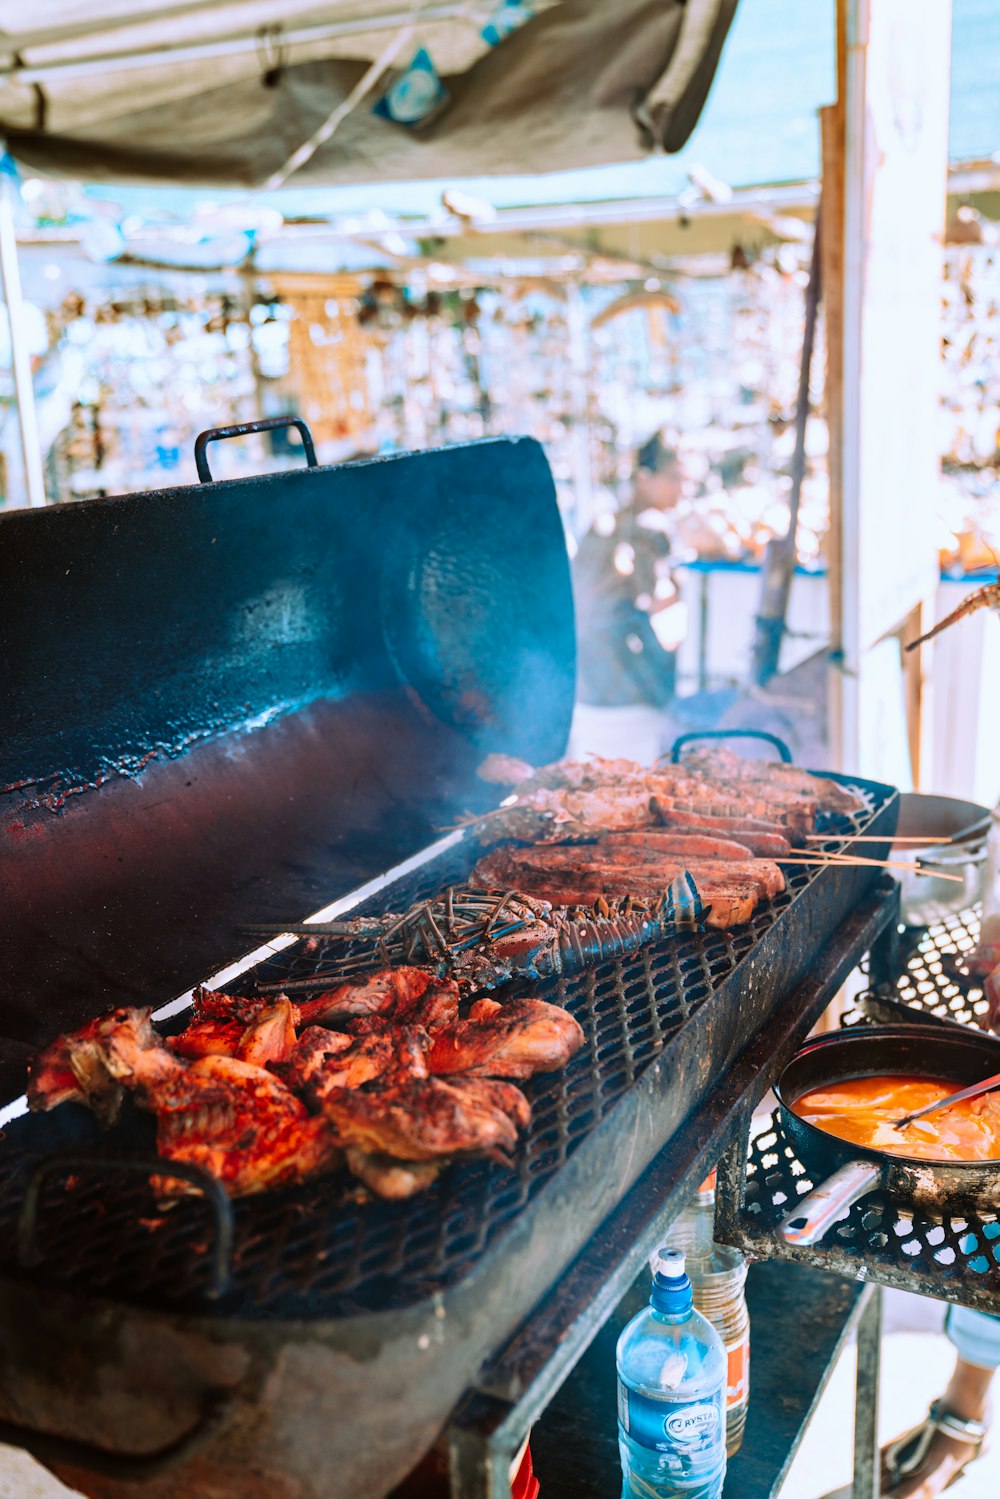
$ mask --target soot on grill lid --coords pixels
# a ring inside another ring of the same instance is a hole
[[[481,756],[495,749],[543,763],[564,750],[572,706],[575,662],[569,570],[551,474],[537,442],[506,440],[0,515],[0,656],[5,666],[4,740],[0,752],[0,859],[9,939],[0,958],[0,1099],[21,1090],[25,1056],[57,1034],[116,1002],[159,1003],[197,982],[245,949],[239,924],[319,907],[428,844],[459,811],[496,800],[473,774]]]

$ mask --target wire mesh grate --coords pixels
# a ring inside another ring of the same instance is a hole
[[[401,1203],[374,1199],[343,1173],[234,1203],[236,1235],[232,1269],[236,1292],[224,1311],[244,1316],[336,1316],[409,1304],[458,1282],[471,1264],[546,1187],[596,1126],[605,1120],[649,1064],[666,1049],[693,1012],[728,980],[799,894],[817,879],[837,880],[836,872],[789,866],[787,891],[758,909],[749,925],[732,933],[710,931],[673,938],[632,955],[525,988],[572,1011],[584,1030],[585,1044],[562,1072],[537,1077],[523,1086],[533,1109],[531,1123],[511,1163],[474,1160],[450,1164],[428,1191]],[[165,1209],[136,1180],[98,1174],[76,1182],[55,1177],[43,1187],[37,1235],[43,1261],[37,1274],[98,1294],[169,1306],[197,1303],[208,1281],[212,1224],[199,1198],[181,1198]],[[99,1146],[91,1116],[68,1106],[54,1114],[18,1121],[0,1152],[0,1236],[7,1247],[15,1243],[17,1216],[31,1159],[54,1148],[52,1129],[59,1115],[72,1116],[70,1129],[104,1152],[153,1154],[153,1123],[134,1109]],[[363,907],[358,914],[404,909],[466,875],[470,851],[460,846]],[[301,942],[264,962],[254,974],[261,984],[306,974],[322,957]],[[863,831],[885,804],[873,788],[860,785],[866,806],[843,830]]]

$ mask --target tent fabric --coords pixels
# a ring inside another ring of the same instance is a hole
[[[255,187],[274,179],[309,139],[316,137],[395,41],[394,65],[426,47],[447,91],[446,103],[421,127],[407,128],[373,111],[393,74],[385,73],[296,172],[295,184],[402,180],[551,171],[637,159],[650,151],[679,150],[693,129],[710,86],[738,0],[535,0],[527,20],[496,46],[483,39],[484,22],[499,4],[436,4],[431,0],[338,0],[319,9],[254,0],[157,5],[150,0],[101,0],[81,23],[75,0],[35,0],[27,32],[23,7],[13,25],[11,0],[0,0],[0,128],[13,155],[30,168],[92,181]],[[128,53],[146,52],[141,66]]]

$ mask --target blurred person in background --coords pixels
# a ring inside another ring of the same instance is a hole
[[[669,518],[684,494],[685,476],[679,454],[656,432],[637,452],[629,501],[615,513],[600,515],[580,542],[573,564],[578,656],[577,702],[570,742],[570,755],[624,756],[649,765],[663,752],[669,722],[666,711],[674,699],[676,682],[676,649],[664,646],[653,621],[667,609],[679,607],[669,572]]]

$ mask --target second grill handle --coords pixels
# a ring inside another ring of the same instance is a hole
[[[290,415],[286,415],[208,430],[200,434],[195,440],[195,459],[199,481],[206,484],[213,481],[208,464],[207,449],[209,443],[232,437],[239,437],[291,427],[297,428],[301,437],[308,467],[318,466],[313,440],[308,427],[303,419]]]
[[[682,747],[687,743],[702,739],[725,739],[737,737],[757,738],[766,741],[775,747],[784,763],[791,764],[793,759],[792,753],[786,743],[776,735],[767,731],[748,729],[733,729],[731,730],[713,730],[695,731],[681,735],[674,741],[670,754],[671,763],[676,764],[680,763]]]
[[[210,1283],[203,1294],[209,1300],[220,1300],[232,1290],[232,1261],[234,1238],[234,1224],[231,1200],[221,1183],[208,1173],[193,1165],[160,1158],[150,1159],[61,1153],[42,1160],[35,1165],[29,1178],[17,1224],[16,1237],[17,1260],[20,1268],[31,1268],[44,1258],[37,1246],[37,1223],[42,1189],[46,1180],[53,1175],[93,1172],[116,1173],[150,1178],[156,1176],[177,1178],[188,1182],[201,1193],[209,1208],[214,1228],[214,1236]]]

